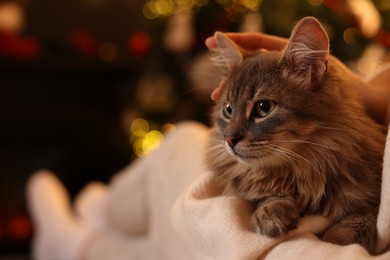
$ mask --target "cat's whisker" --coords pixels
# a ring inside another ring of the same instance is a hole
[[[271,148],[270,152],[274,155],[279,157],[293,165],[296,169],[297,167],[297,166],[294,160],[294,158],[293,158],[287,154],[282,152],[278,149],[278,147],[269,146],[269,148]]]
[[[303,140],[295,140],[287,141],[283,140],[283,141],[280,140],[277,142],[282,143],[297,143],[310,144],[318,146],[324,148],[328,150],[331,150],[339,152],[339,148],[338,150],[337,148],[332,146],[319,143]]]
[[[357,131],[357,130],[350,127],[351,126],[356,125],[356,122],[345,122],[345,125],[348,127],[335,127],[321,126],[317,126],[317,128],[322,129],[336,131],[347,133],[347,134],[352,135],[355,137],[358,137],[358,139],[365,138],[360,131]]]
[[[278,149],[282,152],[287,154],[293,157],[296,161],[300,162],[313,169],[318,173],[320,173],[320,169],[313,163],[304,157],[293,151],[289,149],[288,148],[273,144],[271,146]]]
[[[195,75],[199,75],[203,76],[205,75],[210,77],[210,79],[216,79],[216,81],[221,81],[226,79],[227,78],[223,75],[207,72],[195,71],[191,71],[193,72],[187,72],[177,76],[177,78],[184,77],[188,77],[188,76],[193,74]],[[197,90],[204,89],[208,90],[209,88],[211,92],[212,86],[206,86],[208,85],[205,86],[198,86],[196,87],[192,86],[188,89],[176,95],[177,100],[178,99],[188,94],[196,91]],[[217,86],[218,85],[214,86],[217,87]]]
[[[203,89],[210,89],[207,87],[192,87],[182,92],[175,96],[176,99],[178,99],[186,95],[196,91],[196,90]]]
[[[301,158],[294,156],[295,155],[288,151],[283,151],[285,150],[281,149],[281,146],[273,145],[268,146],[272,149],[274,153],[277,152],[285,158],[295,166],[297,166],[296,163],[297,162],[304,162],[301,159]],[[306,163],[305,161],[304,163]]]
[[[309,160],[308,160],[302,156],[291,150],[285,147],[273,144],[271,146],[276,148],[286,153],[287,154],[291,155],[297,158],[298,160],[299,158],[302,162],[306,162],[309,163]]]
[[[217,74],[209,72],[199,71],[188,71],[190,72],[183,73],[178,76],[186,76],[194,74],[195,75],[203,75],[210,76],[210,78],[221,80],[227,79],[225,78],[227,77],[221,74]]]
[[[225,150],[225,148],[223,144],[220,144],[210,147],[210,149],[212,152],[213,156],[215,160],[223,160],[227,158],[228,156],[228,155]]]
[[[341,131],[345,132],[349,132],[349,130],[345,128],[343,128],[331,127],[318,125],[317,127],[316,125],[317,128],[331,130]]]

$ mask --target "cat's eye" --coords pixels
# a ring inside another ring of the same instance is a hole
[[[224,104],[223,110],[222,112],[223,116],[227,119],[230,119],[231,118],[233,113],[233,109],[230,103],[225,103],[227,104]]]
[[[265,117],[269,115],[273,110],[274,109],[276,104],[274,101],[270,100],[261,100],[257,102],[254,111],[254,116],[257,117]]]

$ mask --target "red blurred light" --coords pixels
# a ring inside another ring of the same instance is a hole
[[[128,42],[128,50],[131,54],[137,58],[141,58],[145,56],[147,53],[149,49],[151,44],[151,40],[149,34],[145,33],[147,32],[136,32],[131,35]]]
[[[84,56],[91,57],[96,57],[97,53],[98,45],[96,37],[90,32],[84,29],[77,29],[73,31],[72,31],[70,35],[70,41],[74,48],[81,52]]]
[[[40,48],[38,41],[34,38],[28,37],[20,37],[20,36],[4,32],[0,32],[0,56],[12,57],[17,58],[34,58],[38,56]]]
[[[32,234],[32,226],[27,216],[22,215],[18,215],[13,217],[8,220],[6,228],[6,235],[12,240],[19,240],[28,239]]]

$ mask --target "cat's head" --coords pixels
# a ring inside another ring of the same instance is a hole
[[[253,56],[248,57],[230,40],[223,33],[215,33],[219,55],[218,61],[226,66],[230,72],[225,84],[221,84],[213,94],[217,102],[214,115],[215,123],[221,139],[224,144],[224,149],[240,161],[257,166],[276,163],[292,161],[294,156],[299,158],[299,146],[306,142],[312,142],[316,141],[310,139],[313,132],[320,128],[321,122],[331,119],[332,115],[326,111],[327,105],[332,105],[333,95],[330,91],[323,91],[324,82],[327,76],[327,67],[329,52],[329,42],[326,32],[316,19],[309,17],[301,20],[294,28],[286,48],[282,51],[272,52],[262,51]]]

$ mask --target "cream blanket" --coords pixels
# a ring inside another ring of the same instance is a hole
[[[179,124],[176,131],[169,137],[161,148],[149,157],[128,168],[114,179],[109,191],[109,214],[115,225],[125,232],[126,236],[103,232],[88,252],[88,259],[195,259],[306,259],[372,259],[370,255],[360,245],[340,246],[320,241],[315,235],[328,226],[327,220],[318,216],[308,216],[302,219],[297,229],[290,232],[287,236],[276,239],[267,238],[254,233],[250,226],[251,206],[247,201],[222,195],[222,191],[211,175],[202,169],[202,156],[208,137],[208,129],[195,123]],[[390,259],[390,253],[384,249],[390,245],[390,159],[386,159],[384,172],[382,199],[378,223],[379,236],[377,252],[381,255],[372,258],[383,259]],[[386,158],[390,157],[390,142],[386,148]],[[134,236],[135,231],[142,235]]]

